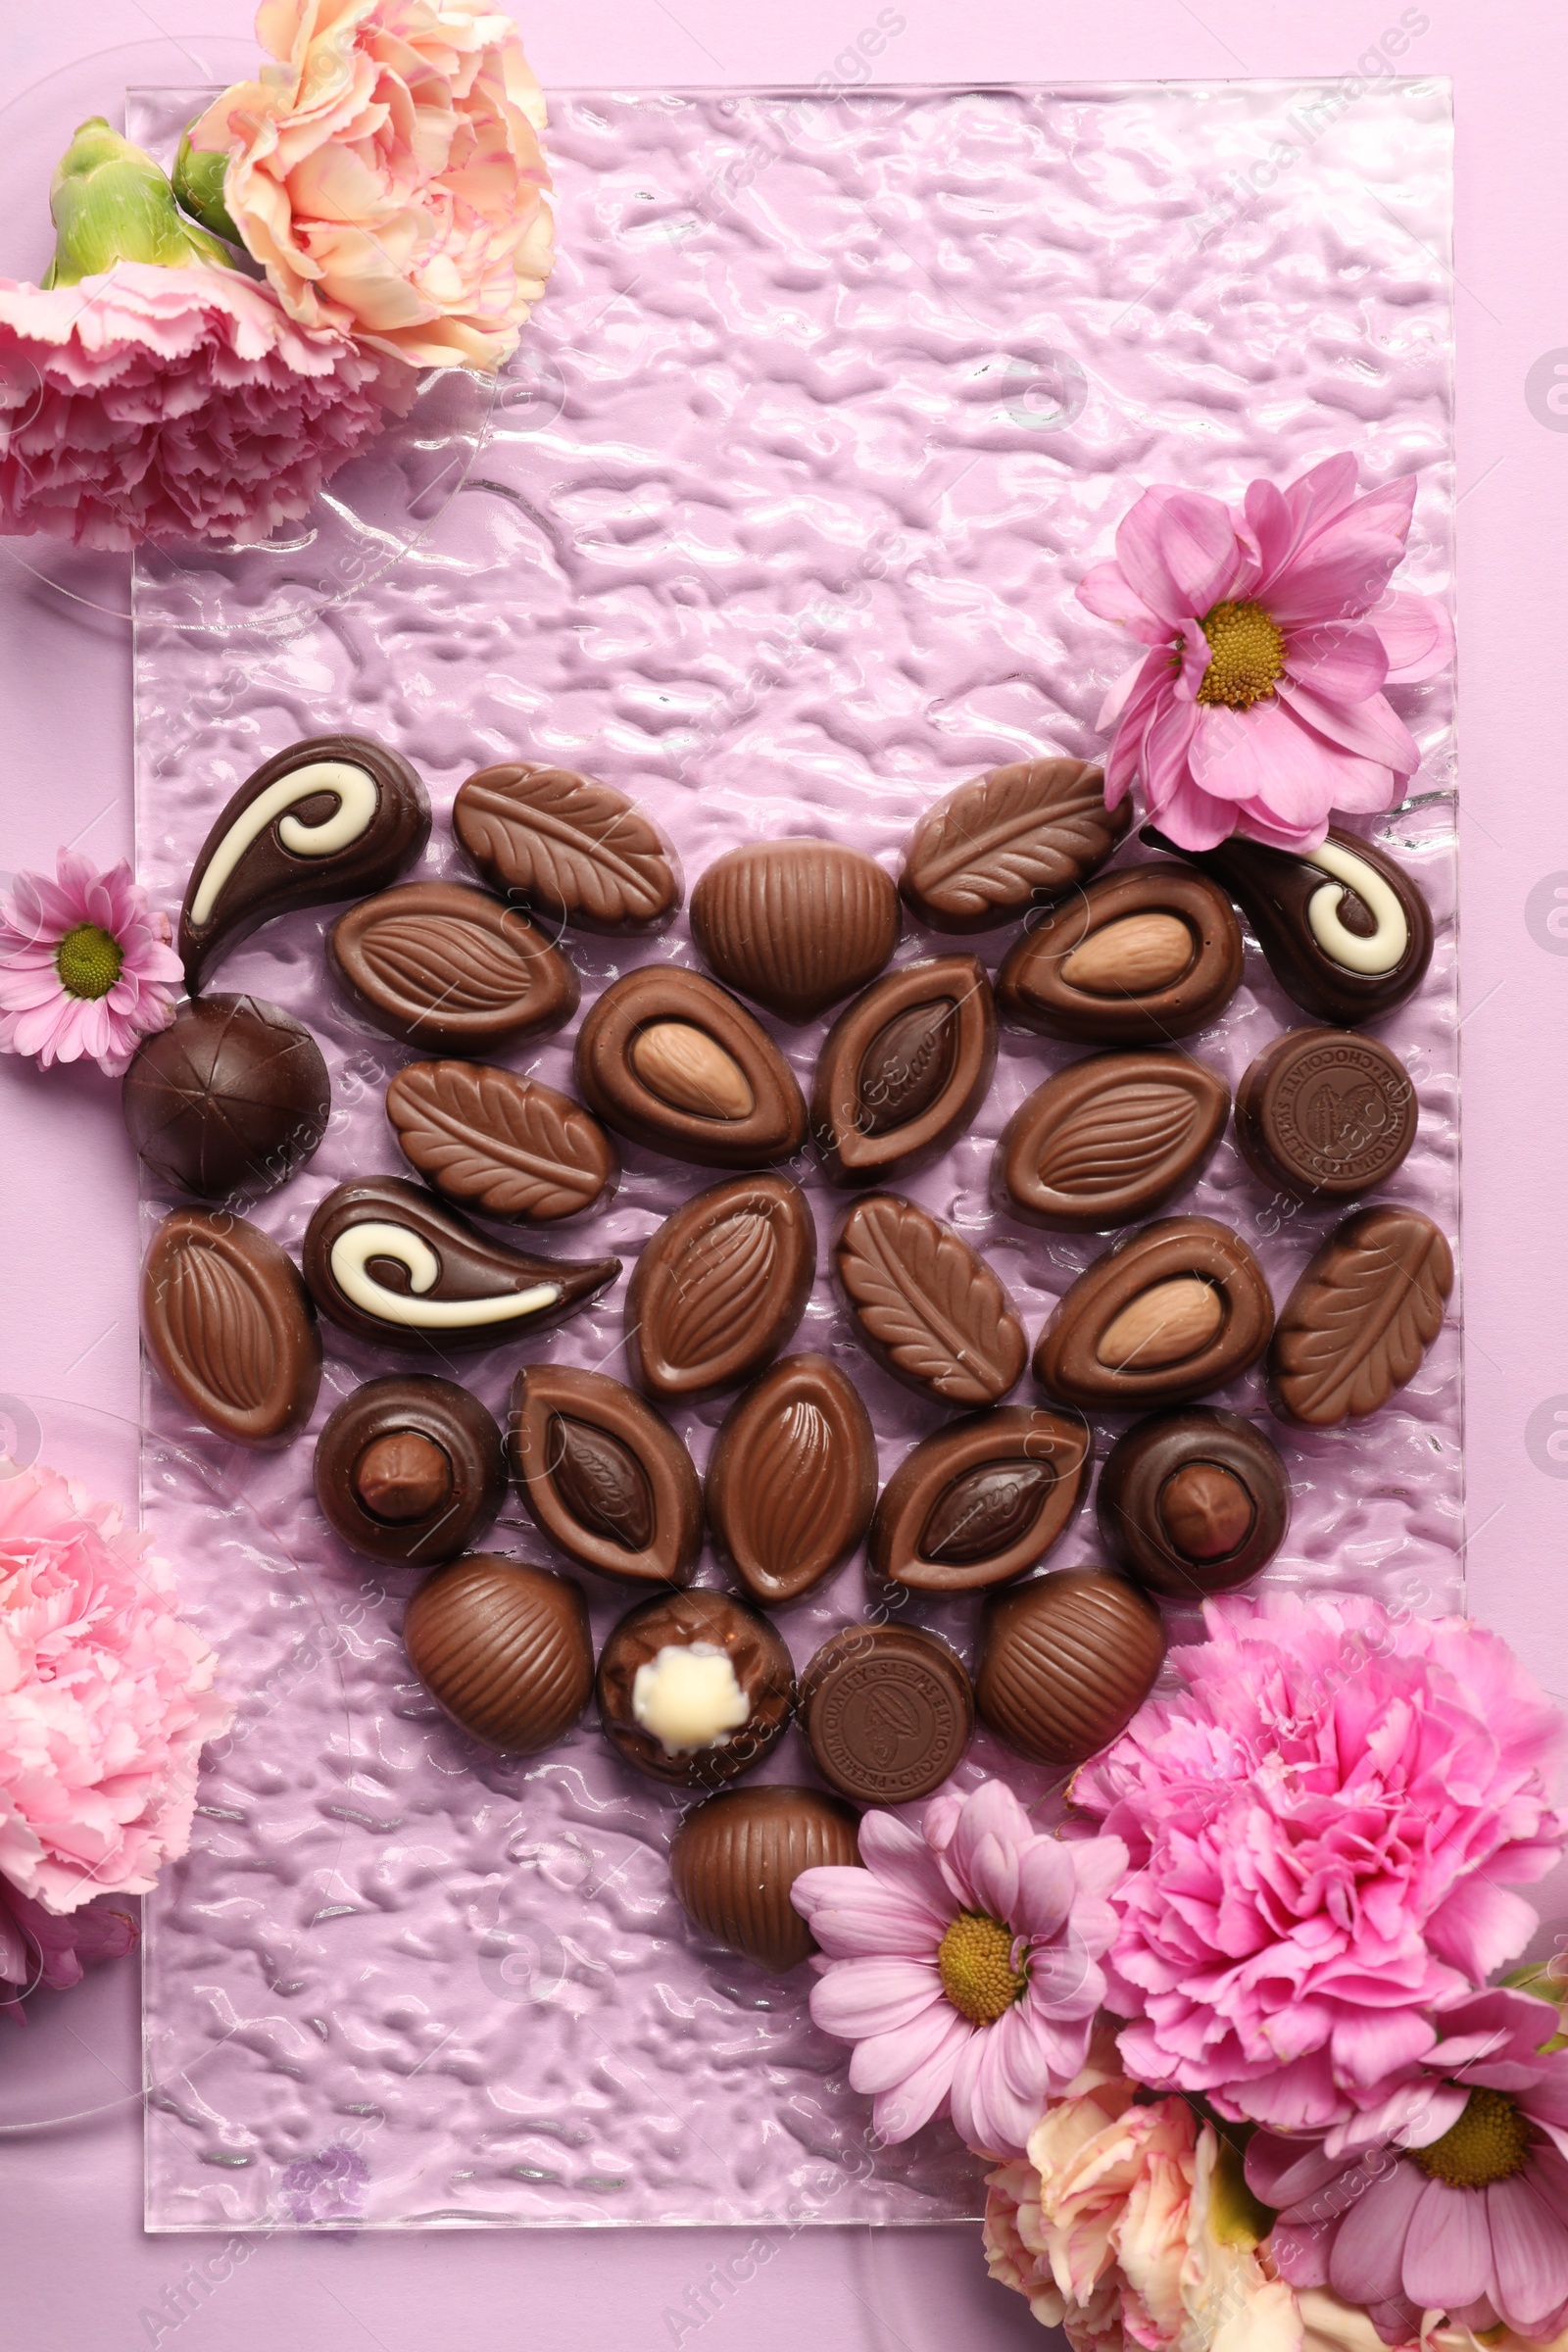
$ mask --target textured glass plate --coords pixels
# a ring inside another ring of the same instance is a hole
[[[422,532],[396,512],[397,466],[340,480],[318,535],[199,569],[153,560],[137,575],[138,800],[142,873],[172,910],[213,813],[257,761],[299,735],[346,725],[393,741],[426,775],[439,812],[473,767],[514,753],[584,766],[638,795],[674,839],[690,881],[733,842],[796,831],[852,839],[887,863],[932,798],[994,763],[1050,749],[1096,754],[1095,712],[1126,651],[1071,593],[1142,483],[1176,479],[1228,495],[1351,447],[1370,479],[1421,471],[1407,583],[1446,593],[1450,579],[1449,113],[1442,86],[1393,82],[1373,91],[1234,84],[1093,90],[573,96],[555,105],[563,262],[453,503]],[[976,2211],[978,2169],[940,2123],[904,2147],[876,2149],[840,2048],[810,2027],[808,1971],[780,1983],[694,1938],[670,1898],[665,1858],[678,1803],[612,1762],[591,1723],[544,1757],[497,1760],[451,1729],[412,1678],[397,1636],[409,1579],[367,1569],[325,1533],[312,1501],[309,1442],[257,1460],[215,1446],[149,1379],[149,1427],[220,1468],[277,1537],[276,1550],[229,1538],[221,1511],[149,1468],[144,1506],[223,1655],[241,1719],[208,1765],[195,1852],[148,1907],[148,2227],[947,2220]],[[1370,1590],[1415,1612],[1455,1605],[1462,1592],[1459,1334],[1451,1323],[1407,1392],[1361,1430],[1286,1438],[1297,1516],[1271,1584]],[[1420,1143],[1391,1190],[1456,1230],[1457,1131],[1451,703],[1447,679],[1399,698],[1426,757],[1408,805],[1376,826],[1432,896],[1440,942],[1427,987],[1383,1032],[1420,1088]],[[220,984],[254,989],[311,1022],[333,1072],[334,1119],[317,1163],[256,1214],[289,1248],[332,1184],[399,1166],[380,1098],[402,1055],[334,998],[322,973],[323,913],[280,920],[225,962]],[[990,1205],[988,1164],[1003,1122],[1067,1051],[1009,1038],[975,1131],[907,1190],[986,1249],[1033,1335],[1100,1243],[1028,1234]],[[1327,1221],[1271,1201],[1226,1144],[1186,1203],[1245,1232],[1282,1300]],[[839,1356],[872,1408],[885,1474],[939,1419],[858,1353],[820,1277],[798,1341]],[[662,1216],[710,1178],[631,1150],[613,1210],[554,1247],[633,1255]],[[1195,1049],[1235,1082],[1264,1041],[1300,1020],[1252,950],[1242,993]],[[868,1603],[859,1562],[780,1622],[798,1663]],[[556,1360],[620,1371],[623,1284],[541,1347]],[[693,959],[684,922],[653,946],[573,939],[586,1003],[629,962]],[[331,1336],[318,1420],[385,1358]],[[1055,1792],[982,1738],[962,1777],[1004,1770],[1050,1820]],[[504,1348],[461,1370],[499,1408],[516,1358]],[[974,1603],[912,1610],[973,1655]],[[701,1464],[724,1403],[675,1416]],[[549,1555],[514,1507],[495,1541],[523,1558]],[[521,1063],[569,1085],[569,1032]],[[806,1080],[822,1025],[775,1033]],[[368,587],[343,562],[383,543],[398,551]],[[765,1772],[808,1778],[809,1756],[792,1734]],[[428,468],[467,430],[434,409]],[[1051,1564],[1095,1557],[1087,1513]],[[598,1638],[626,1603],[589,1580]],[[461,871],[439,815],[427,872]],[[837,1204],[807,1172],[824,1242]],[[1255,1376],[1222,1400],[1262,1414]]]

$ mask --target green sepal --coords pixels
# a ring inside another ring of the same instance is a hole
[[[57,233],[56,251],[44,283],[62,287],[110,270],[121,259],[172,268],[193,265],[234,267],[233,257],[218,239],[180,215],[168,177],[151,158],[116,132],[103,117],[82,122],[56,170],[50,192],[50,210]]]
[[[243,241],[227,210],[224,195],[228,157],[222,152],[192,149],[189,126],[182,136],[172,172],[172,189],[182,210],[210,231],[233,245],[241,245]]]

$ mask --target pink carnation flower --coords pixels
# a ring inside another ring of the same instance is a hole
[[[1074,1796],[1129,1846],[1134,1870],[1115,1899],[1121,1925],[1108,1965],[1112,2005],[1135,2021],[1120,2038],[1128,2071],[1154,2087],[1204,2093],[1221,2113],[1289,2131],[1323,2130],[1385,2101],[1393,2082],[1434,2048],[1433,2006],[1455,1999],[1521,1951],[1538,1922],[1534,1908],[1502,1884],[1539,1879],[1557,1862],[1566,1831],[1550,1802],[1564,1724],[1499,1639],[1460,1619],[1398,1622],[1372,1599],[1275,1596],[1205,1603],[1209,1642],[1171,1653],[1190,1690],[1177,1699],[1148,1702],[1113,1747],[1077,1776]]]
[[[1343,454],[1319,465],[1284,491],[1255,480],[1239,513],[1200,493],[1164,485],[1144,493],[1117,528],[1115,560],[1094,566],[1078,588],[1082,603],[1149,648],[1106,697],[1098,724],[1115,731],[1105,772],[1105,802],[1114,808],[1140,778],[1149,815],[1176,845],[1192,850],[1210,849],[1236,830],[1284,848],[1316,848],[1335,809],[1366,813],[1391,808],[1419,764],[1419,749],[1382,691],[1387,684],[1429,678],[1451,660],[1454,639],[1447,613],[1429,597],[1387,590],[1403,553],[1416,486],[1409,477],[1357,499],[1355,460]]]
[[[166,916],[153,912],[124,861],[102,875],[69,848],[57,854],[57,880],[24,872],[8,897],[0,898],[0,1051],[35,1057],[44,1065],[89,1057],[111,1076],[124,1071],[141,1037],[170,1024],[173,1000],[170,985],[182,974]]]
[[[187,1850],[201,1745],[226,1730],[232,1709],[213,1689],[216,1660],[206,1642],[178,1614],[174,1574],[110,1504],[96,1504],[56,1472],[36,1466],[0,1480],[0,1872],[24,1894],[59,1914],[75,1913],[99,1892],[146,1892],[163,1864]]]
[[[138,1925],[130,1913],[100,1898],[86,1904],[67,1918],[60,1917],[14,1889],[0,1877],[0,2009],[22,2023],[24,1997],[40,1985],[53,1990],[69,1989],[79,1982],[86,1966],[127,1955],[138,1943]]]
[[[1126,1850],[1116,1837],[1066,1844],[1039,1833],[1005,1785],[990,1781],[967,1797],[940,1794],[927,1806],[919,1833],[889,1813],[869,1812],[860,1823],[861,1867],[818,1867],[799,1876],[791,1893],[821,1948],[810,2012],[824,2031],[857,2045],[849,2074],[855,2089],[875,2094],[875,2128],[888,2143],[907,2138],[948,2103],[957,2130],[975,2150],[999,2155],[1021,2152],[1048,2096],[1065,2086],[1082,2069],[1105,1982],[1099,1962],[1116,1929],[1106,1895],[1126,1865]]]

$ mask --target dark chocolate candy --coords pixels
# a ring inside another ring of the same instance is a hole
[[[877,1497],[877,1453],[869,1417],[852,1382],[821,1354],[802,1353],[785,1357],[751,1385],[728,1411],[710,1455],[705,1489],[708,1517],[732,1568],[754,1601],[774,1606],[800,1598],[849,1558],[865,1535]]]
[[[369,1021],[397,1041],[439,1054],[482,1054],[515,1046],[561,1028],[578,1008],[579,985],[574,968],[525,917],[489,894],[459,883],[410,883],[361,902],[334,922],[328,934],[328,959],[340,987]]]
[[[1257,1574],[1279,1550],[1290,1520],[1290,1486],[1278,1449],[1252,1423],[1228,1411],[1199,1407],[1160,1413],[1136,1424],[1115,1443],[1102,1470],[1095,1501],[1101,1536],[1114,1563],[1147,1589],[1182,1600],[1232,1590]]]
[[[264,923],[284,912],[378,891],[397,879],[420,856],[430,833],[429,799],[416,773],[397,753],[366,737],[331,735],[297,742],[260,766],[228,801],[210,832],[192,870],[179,922],[178,947],[189,991],[195,996],[212,965]]]
[[[830,1179],[843,1184],[873,1182],[929,1164],[968,1126],[989,1090],[997,1055],[997,1026],[993,996],[983,966],[971,956],[953,956],[904,966],[875,983],[838,1016],[818,1058],[810,1106],[813,1136]]]
[[[1448,1241],[1431,1219],[1411,1207],[1380,1205],[1360,1210],[1343,1221],[1315,1253],[1293,1290],[1280,1316],[1269,1357],[1270,1390],[1276,1408],[1286,1419],[1325,1428],[1377,1411],[1413,1378],[1442,1327],[1455,1274]]]
[[[796,1967],[817,1948],[808,1925],[790,1901],[790,1888],[805,1869],[827,1866],[853,1867],[858,1863],[858,1816],[840,1800],[814,1788],[772,1786],[721,1792],[686,1813],[669,1850],[672,1889],[688,1917],[703,1934],[778,1975]]]
[[[999,1278],[958,1233],[896,1194],[878,1193],[858,1200],[839,1222],[832,1249],[833,1272],[858,1338],[892,1375],[922,1396],[954,1406],[995,1404],[1016,1384],[1028,1355],[1024,1333]]]
[[[800,1719],[819,1769],[835,1789],[865,1804],[890,1805],[913,1801],[932,1793],[958,1767],[973,1734],[974,1694],[962,1662],[946,1642],[918,1628],[885,1624],[846,1626],[818,1649],[801,1679]]]
[[[730,1594],[697,1589],[642,1602],[618,1622],[604,1643],[595,1686],[605,1732],[622,1758],[653,1778],[684,1787],[714,1788],[760,1763],[783,1735],[794,1709],[795,1688],[789,1651],[764,1615]]]
[[[1033,907],[1083,882],[1102,865],[1128,829],[1131,811],[1126,802],[1112,811],[1104,806],[1102,769],[1079,760],[1054,758],[1001,766],[945,797],[918,822],[906,847],[900,889],[906,904],[927,927],[947,933],[973,933],[1021,919]]]
[[[1207,1217],[1175,1217],[1154,1221],[1095,1260],[1062,1297],[1040,1336],[1034,1357],[1035,1374],[1050,1396],[1087,1411],[1121,1410],[1189,1401],[1236,1379],[1263,1354],[1273,1327],[1272,1300],[1258,1261],[1239,1235]]]
[[[1087,1423],[1077,1414],[1032,1407],[1004,1407],[970,1415],[924,1440],[907,1454],[890,1479],[877,1506],[867,1554],[873,1573],[892,1582],[921,1590],[950,1592],[981,1589],[1013,1579],[1045,1557],[1064,1534],[1082,1503],[1091,1474],[1093,1446]]]
[[[990,1595],[983,1614],[981,1658],[974,1685],[979,1714],[1007,1745],[1031,1760],[1060,1767],[1076,1766],[1105,1747],[1124,1729],[1152,1690],[1164,1658],[1165,1639],[1158,1610],[1134,1584],[1102,1569],[1091,1567],[1054,1572]]]
[[[766,1173],[726,1181],[690,1200],[656,1231],[641,1251],[630,1282],[625,1308],[625,1346],[634,1380],[651,1396],[664,1401],[696,1402],[745,1382],[771,1360],[791,1337],[805,1311],[815,1270],[815,1229],[807,1196],[790,1180]]]
[[[998,1144],[994,1166],[995,1188],[1003,1204],[1029,1221],[1059,1231],[1103,1230],[1147,1216],[1196,1181],[1221,1139],[1230,1107],[1229,1090],[1215,1070],[1174,1052],[1126,1052],[1086,1057],[1045,1081],[1014,1113]]]
[[[608,1136],[584,1108],[556,1089],[499,1066],[449,1059],[411,1063],[396,1074],[387,1090],[386,1112],[404,1155],[425,1181],[459,1206],[501,1221],[536,1224],[552,1223],[609,1203],[618,1179],[619,1162]]]
[[[1241,981],[1244,959],[1242,935],[1228,898],[1219,885],[1171,862],[1158,861],[1102,875],[1058,904],[1017,941],[1003,964],[996,989],[1004,1016],[1053,1038],[1102,1046],[1146,1046],[1165,1043],[1204,1028],[1226,1007]]]
[[[701,953],[719,977],[790,1023],[808,1021],[874,977],[887,962],[899,939],[899,897],[890,876],[866,855],[836,843],[812,839],[749,843],[725,854],[705,871],[693,895],[690,924]]]
[[[579,1090],[591,1108],[619,1134],[677,1158],[719,1167],[744,1167],[788,1157],[805,1143],[807,1110],[793,1073],[768,1036],[731,995],[704,976],[676,965],[642,965],[612,984],[594,1004],[579,1029],[574,1062]]]
[[[476,771],[459,790],[452,812],[453,833],[465,854],[492,890],[528,906],[549,921],[603,934],[646,934],[664,930],[682,904],[680,867],[668,844],[640,808],[617,789],[573,771],[529,761],[507,761]]]
[[[375,1179],[338,1187],[320,1202],[308,1225],[303,1253],[306,1280],[320,1310],[348,1333],[386,1346],[416,1350],[494,1346],[533,1335],[563,1320],[607,1287],[620,1270],[616,1257],[569,1263],[521,1253],[494,1242],[419,1189],[400,1179]]]
[[[281,1445],[296,1436],[310,1418],[318,1390],[323,1356],[316,1312],[293,1261],[260,1228],[228,1212],[179,1207],[163,1221],[148,1250],[141,1281],[141,1325],[149,1352],[167,1384],[194,1415],[221,1437],[250,1446]]]
[[[513,1470],[524,1507],[543,1532],[572,1560],[621,1582],[685,1584],[690,1581],[700,1553],[703,1528],[702,1491],[695,1467],[681,1440],[635,1392],[606,1374],[537,1363],[519,1371],[512,1393],[508,1443]]]
[[[324,1133],[330,1107],[330,1088],[325,1063],[310,1032],[278,1006],[247,996],[214,995],[181,1005],[171,1026],[145,1037],[123,1076],[122,1100],[127,1130],[152,1182],[211,1199],[241,1200],[276,1189],[313,1156]]]
[[[489,1530],[506,1496],[506,1467],[500,1432],[489,1410],[471,1394],[446,1378],[406,1373],[366,1382],[335,1408],[316,1443],[314,1484],[322,1513],[340,1537],[357,1550],[387,1564],[430,1565],[456,1557]]]
[[[593,1687],[593,1651],[586,1603],[577,1585],[545,1569],[490,1554],[472,1554],[436,1569],[411,1597],[402,1633],[410,1662],[445,1712],[464,1730],[490,1748],[525,1755],[555,1744],[576,1724]]]
[[[1418,1111],[1415,1092],[1400,1061],[1374,1039],[1334,1027],[1293,1031],[1277,1038],[1249,1067],[1236,1096],[1236,1140],[1245,1159],[1261,1181],[1303,1201],[1332,1203],[1351,1199],[1384,1183],[1401,1164],[1415,1141]]]

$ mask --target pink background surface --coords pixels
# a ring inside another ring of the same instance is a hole
[[[1568,217],[1557,117],[1568,31],[1516,2],[1470,16],[1330,0],[1293,22],[1235,0],[1122,0],[1082,24],[1005,0],[902,0],[906,24],[872,71],[897,80],[1346,74],[1369,71],[1392,31],[1399,72],[1453,75],[1458,132],[1458,328],[1467,1301],[1471,1606],[1512,1638],[1550,1689],[1568,1694],[1568,1618],[1545,1602],[1568,1493],[1538,1434],[1568,1390],[1568,1275],[1550,1246],[1565,1121],[1554,1069],[1568,1023],[1566,948],[1544,920],[1559,872],[1568,890],[1568,834],[1553,724],[1568,591],[1557,555],[1568,534],[1568,444],[1526,379],[1568,340]],[[375,2343],[389,2352],[469,2339],[641,2347],[671,2343],[906,2347],[1039,2341],[1024,2307],[986,2283],[971,2233],[775,2233],[773,2257],[697,2326],[709,2266],[736,2249],[727,2232],[583,2240],[263,2241],[207,2298],[176,2299],[199,2243],[142,2238],[134,1978],[122,1968],[62,2003],[34,2004],[32,2024],[1,2051],[5,2118],[57,2112],[62,2082],[79,2106],[123,2101],[111,2116],[72,2132],[0,2142],[7,2251],[7,2337],[29,2351],[153,2341],[249,2347]],[[94,1079],[6,1065],[0,1066],[8,1272],[0,1345],[0,1394],[66,1396],[129,1415],[135,1399],[135,1195],[129,1156]],[[129,847],[128,631],[109,612],[64,602],[0,554],[0,707],[4,727],[0,868],[46,861],[65,838],[106,862]],[[713,0],[617,0],[615,7],[540,19],[529,45],[546,84],[797,81],[855,74],[854,43],[878,13],[860,0],[808,0],[741,22]],[[37,188],[73,124],[130,79],[170,78],[165,28],[244,35],[246,0],[155,13],[137,0],[80,0],[5,33],[5,187],[17,188],[15,140],[38,132]],[[0,224],[0,267],[35,271],[47,246],[14,219]],[[113,48],[97,89],[73,62]],[[211,41],[190,35],[193,81],[207,78]],[[119,566],[105,566],[102,604],[123,604]],[[52,123],[41,81],[58,73],[62,119]]]

